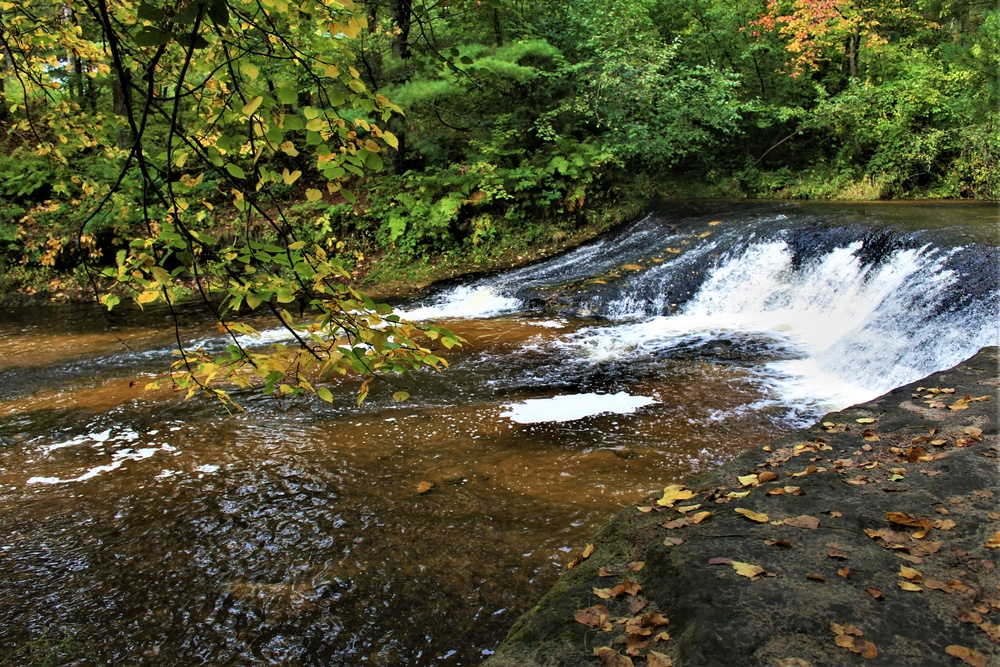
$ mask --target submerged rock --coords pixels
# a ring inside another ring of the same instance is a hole
[[[877,399],[824,417],[821,423],[744,454],[723,467],[670,488],[664,496],[624,510],[599,531],[593,554],[577,563],[536,606],[523,616],[484,667],[672,664],[681,667],[764,665],[995,665],[1000,658],[1000,456],[997,437],[998,348],[992,346],[954,368],[894,390]],[[667,626],[642,621],[651,611],[670,619]],[[620,658],[596,649],[609,646]]]

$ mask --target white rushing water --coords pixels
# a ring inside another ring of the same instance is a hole
[[[868,265],[861,260],[862,243],[858,241],[820,252],[797,263],[787,241],[750,237],[720,256],[714,239],[671,262],[655,265],[633,279],[602,308],[614,324],[588,327],[560,338],[556,346],[583,364],[640,359],[683,346],[697,346],[717,340],[762,345],[781,352],[782,360],[764,364],[760,377],[778,402],[815,414],[867,401],[894,387],[955,364],[975,353],[982,346],[1000,344],[1000,325],[996,316],[997,294],[967,301],[957,311],[948,303],[963,286],[959,274],[946,266],[950,256],[964,249],[907,248],[888,253],[877,263]],[[510,293],[521,275],[517,272],[442,293],[432,303],[405,313],[412,318],[484,318],[521,310],[525,302]],[[675,276],[698,265],[712,265],[692,297],[667,316],[645,317],[641,304],[653,304],[654,309],[667,310],[667,287]],[[546,268],[553,280],[570,265],[564,257],[559,266]],[[578,259],[585,262],[596,253],[593,249]],[[542,269],[534,269],[533,279],[542,274]]]

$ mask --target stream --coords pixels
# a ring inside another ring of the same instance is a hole
[[[994,204],[697,202],[672,204],[553,259],[508,272],[444,286],[396,308],[409,318],[439,322],[469,341],[447,355],[452,368],[399,378],[413,398],[396,404],[389,388],[375,385],[363,406],[355,406],[356,382],[338,385],[332,406],[317,399],[236,394],[246,412],[229,415],[215,403],[142,388],[174,358],[174,322],[162,311],[111,313],[112,334],[101,312],[90,304],[0,310],[0,665],[44,664],[477,666],[611,515],[674,482],[724,463],[746,449],[969,357],[982,346],[1000,344],[1000,207]],[[189,345],[225,346],[203,311],[193,307],[182,309],[178,332]],[[283,339],[281,330],[267,329],[262,343]]]

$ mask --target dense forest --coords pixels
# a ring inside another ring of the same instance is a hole
[[[69,279],[99,287],[109,308],[127,293],[143,303],[175,301],[194,291],[224,293],[218,315],[263,307],[288,320],[282,304],[311,304],[321,311],[321,325],[343,326],[382,353],[387,367],[440,361],[401,332],[374,335],[368,325],[396,325],[391,321],[354,322],[344,313],[373,310],[350,285],[357,272],[378,278],[414,266],[483,260],[553,244],[633,214],[657,195],[870,199],[916,197],[996,199],[1000,194],[1000,13],[995,2],[862,0],[625,0],[618,2],[543,0],[345,0],[0,0],[0,262],[5,292],[60,290]],[[370,360],[337,360],[344,370],[379,370]],[[260,372],[273,386],[288,365]]]

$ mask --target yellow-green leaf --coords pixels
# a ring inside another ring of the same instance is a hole
[[[319,387],[316,391],[317,396],[321,399],[331,404],[333,400],[332,394],[328,388],[324,387]]]
[[[322,197],[322,192],[318,189],[312,188],[306,189],[306,197],[308,201],[313,202],[320,200]]]
[[[398,138],[392,133],[387,131],[384,132],[382,137],[387,144],[394,149],[398,149]]]
[[[400,402],[406,401],[410,396],[407,391],[396,391],[392,396],[395,401]]]
[[[259,107],[263,101],[263,96],[258,96],[250,102],[245,105],[242,110],[242,113],[248,116],[253,114]]]
[[[259,75],[259,68],[255,65],[247,61],[240,62],[240,68],[242,72],[248,76],[251,80],[255,80]]]
[[[292,185],[301,175],[303,173],[299,170],[295,170],[294,172],[290,172],[286,167],[282,173],[282,178],[283,182],[287,185]]]

